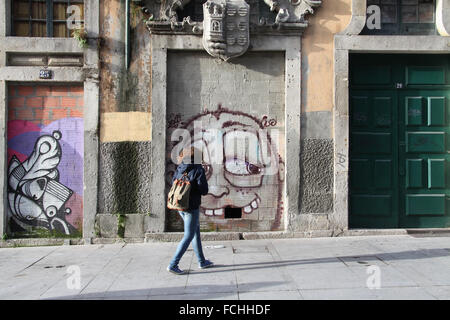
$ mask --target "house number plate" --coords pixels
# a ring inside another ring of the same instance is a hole
[[[44,70],[40,70],[39,74],[39,78],[42,79],[51,79],[52,77],[52,71],[50,70],[42,69]]]

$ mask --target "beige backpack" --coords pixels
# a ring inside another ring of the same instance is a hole
[[[185,211],[189,209],[189,202],[190,194],[192,186],[187,175],[189,173],[184,172],[181,178],[174,181],[168,195],[167,208],[180,211]]]

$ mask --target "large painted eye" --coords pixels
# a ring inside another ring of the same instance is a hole
[[[250,174],[259,174],[261,172],[261,168],[257,166],[250,163],[247,163],[247,170],[249,173]]]
[[[238,159],[228,159],[225,163],[225,170],[232,174],[239,175],[251,175],[258,174],[261,172],[261,168],[256,165],[249,163],[249,162]]]

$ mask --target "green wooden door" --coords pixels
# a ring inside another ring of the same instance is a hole
[[[401,135],[399,139],[399,159],[400,193],[400,206],[399,227],[419,228],[446,227],[450,226],[449,204],[450,188],[449,170],[450,152],[450,131],[448,117],[450,95],[448,91],[416,89],[399,92],[399,108],[400,112],[399,131]]]
[[[389,55],[357,55],[351,57],[350,120],[349,228],[407,228],[446,227],[450,226],[450,157],[449,114],[450,88],[447,75],[449,69],[447,56]]]
[[[397,226],[398,214],[398,175],[394,174],[398,171],[398,149],[394,147],[398,139],[397,134],[398,130],[397,97],[394,91],[366,90],[354,90],[351,96],[351,117],[350,170],[350,206],[351,210],[350,225],[358,225],[362,227],[391,228]]]

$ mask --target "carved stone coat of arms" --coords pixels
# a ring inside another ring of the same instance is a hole
[[[249,16],[250,6],[243,0],[208,0],[203,6],[203,12],[204,16],[203,25],[203,46],[210,55],[220,58],[226,61],[231,58],[239,56],[245,53],[249,46]]]
[[[314,8],[321,6],[322,0],[208,0],[204,3],[204,0],[131,0],[142,7],[143,12],[147,15],[146,23],[149,30],[155,34],[178,35],[192,34],[199,36],[203,34],[202,43],[207,52],[212,56],[227,61],[232,58],[243,55],[248,49],[250,44],[250,34],[278,36],[289,35],[299,36],[308,25],[305,15],[314,13]],[[183,18],[177,16],[183,11]],[[201,21],[199,12],[203,13]],[[269,7],[269,14],[265,6]]]

